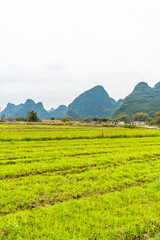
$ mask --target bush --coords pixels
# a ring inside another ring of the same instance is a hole
[[[88,117],[84,119],[84,122],[91,123],[92,122],[92,118],[90,117]]]
[[[6,121],[13,122],[16,120],[14,118],[10,117],[6,119],[8,120]]]
[[[18,117],[20,118],[16,118],[16,121],[27,121],[27,118],[23,117]]]
[[[27,120],[29,122],[39,122],[40,120],[37,115],[37,113],[33,111],[29,111],[28,113]]]
[[[67,116],[61,119],[62,122],[67,122],[71,121],[71,117]]]

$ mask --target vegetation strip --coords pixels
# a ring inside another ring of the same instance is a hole
[[[0,175],[0,239],[38,239],[42,237],[46,239],[127,239],[143,239],[159,237],[160,228],[160,224],[159,220],[160,216],[160,193],[159,175],[160,169],[160,150],[159,146],[160,138],[160,130],[140,128],[141,129],[109,128],[102,129],[101,127],[81,127],[65,126],[61,127],[45,126],[25,126],[1,126],[5,129],[0,134],[0,138],[9,139],[13,140],[9,142],[5,141],[1,142],[0,155],[1,168]],[[32,141],[23,141],[25,135],[31,139],[52,138],[58,138],[62,140]],[[96,138],[97,135],[107,136],[107,138]],[[76,134],[79,139],[72,139]],[[119,138],[124,134],[127,138]],[[140,134],[143,138],[137,137]],[[66,140],[61,138],[69,138]]]

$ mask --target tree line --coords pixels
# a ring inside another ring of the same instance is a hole
[[[136,113],[132,115],[132,118],[125,114],[118,116],[120,117],[114,118],[104,118],[92,117],[88,117],[83,120],[89,123],[93,121],[96,122],[102,122],[115,123],[124,122],[126,124],[137,122],[143,122],[147,123],[151,125],[160,125],[160,112],[156,112],[154,116],[154,118],[148,117],[150,116],[146,113],[140,112],[141,113]]]
[[[132,118],[125,114],[118,116],[120,117],[114,118],[108,117],[108,118],[90,117],[89,117],[82,119],[82,118],[78,120],[89,123],[93,122],[106,123],[118,123],[122,122],[126,124],[128,124],[136,122],[143,122],[147,123],[151,125],[160,125],[160,112],[156,112],[154,115],[154,118],[148,117],[150,116],[146,113],[140,112],[141,113],[136,113],[132,115]],[[37,113],[33,111],[29,111],[27,115],[27,117],[21,117],[14,119],[7,119],[10,120],[22,121],[31,122],[38,122],[42,120],[37,116]],[[72,119],[70,116],[66,116],[62,118],[58,120],[60,120],[64,122],[72,121]],[[51,120],[55,120],[55,118],[51,116]]]

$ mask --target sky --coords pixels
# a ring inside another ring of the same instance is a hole
[[[113,99],[125,98],[133,89],[138,82],[145,81],[152,87],[160,80],[160,33],[159,29],[160,17],[160,0],[136,0],[132,1],[126,0],[18,0],[0,0],[0,106],[3,108],[10,102],[17,104],[25,102],[29,97],[36,102],[42,101],[46,109],[55,108],[62,104],[68,105],[79,95],[83,92],[97,85],[102,85]]]

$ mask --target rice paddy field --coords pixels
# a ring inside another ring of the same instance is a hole
[[[77,240],[84,239],[92,240],[99,239],[160,239],[160,130],[156,129],[138,128],[111,128],[100,126],[64,126],[42,125],[0,125],[0,239],[29,239]]]

